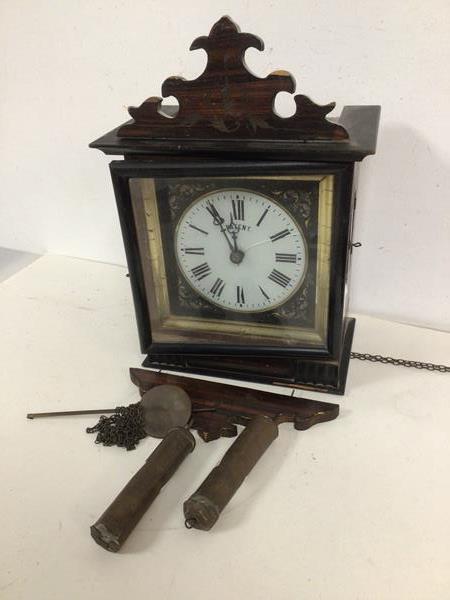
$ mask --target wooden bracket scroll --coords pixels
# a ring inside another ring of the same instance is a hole
[[[300,141],[323,140],[341,141],[350,138],[343,126],[327,121],[326,116],[334,108],[335,102],[322,106],[316,104],[306,96],[299,94],[294,97],[297,109],[293,116],[284,118],[274,112],[275,97],[280,92],[295,93],[295,81],[291,74],[285,71],[274,71],[264,78],[255,77],[245,65],[244,55],[248,48],[264,49],[264,42],[258,37],[248,33],[242,33],[229,17],[222,17],[212,28],[209,35],[197,38],[191,45],[191,50],[204,49],[207,54],[206,70],[196,80],[188,81],[181,77],[169,77],[162,85],[162,97],[174,96],[179,101],[179,110],[174,116],[163,110],[161,97],[149,97],[141,106],[128,108],[133,121],[120,126],[117,135],[123,138],[146,139],[226,139],[259,140],[296,140]]]
[[[268,392],[193,378],[136,368],[130,368],[131,381],[138,386],[141,395],[153,387],[164,384],[170,384],[182,387],[190,396],[193,408],[193,416],[192,429],[196,429],[203,440],[207,442],[223,437],[233,437],[237,435],[236,424],[245,425],[256,415],[265,415],[271,417],[276,423],[292,422],[296,430],[305,430],[316,424],[335,419],[339,413],[339,404],[313,400]],[[199,407],[203,412],[194,413]]]

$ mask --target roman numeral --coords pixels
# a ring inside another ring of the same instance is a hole
[[[217,278],[215,282],[211,288],[210,289],[210,293],[211,293],[215,296],[220,297],[225,286],[225,284],[221,278]]]
[[[270,237],[271,241],[274,242],[279,240],[289,235],[290,235],[290,231],[287,229],[285,229],[271,236]]]
[[[273,269],[273,270],[268,277],[270,280],[279,285],[283,287],[285,287],[290,283],[291,279],[287,276],[276,269]]]
[[[206,235],[208,235],[208,232],[194,225],[190,224],[189,223],[189,227]]]
[[[232,199],[232,202],[233,216],[235,220],[244,220],[244,202],[241,198],[236,200]]]
[[[224,220],[220,215],[214,205],[210,202],[208,202],[206,206],[206,209],[210,214],[213,218],[215,226],[216,225],[220,225],[224,223]]]
[[[275,255],[276,259],[276,262],[295,263],[296,263],[297,258],[297,254],[277,253]]]
[[[237,303],[242,304],[246,303],[245,302],[244,290],[243,289],[241,286],[237,286],[236,290],[237,292]]]
[[[269,208],[266,208],[264,212],[262,214],[256,225],[259,226],[265,217],[268,212]]]
[[[205,262],[201,264],[190,270],[197,279],[199,281],[208,276],[211,272],[211,270],[208,264],[208,263]]]
[[[268,300],[270,300],[270,297],[268,295],[261,286],[258,286],[263,296]]]
[[[204,255],[205,251],[204,252],[204,248],[185,248],[184,251],[185,254],[198,255]]]

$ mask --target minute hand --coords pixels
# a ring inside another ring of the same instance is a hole
[[[215,207],[212,203],[207,203],[206,208],[213,218],[213,224],[220,227],[220,231],[224,234],[226,240],[231,251],[233,251],[233,245],[230,240],[227,234],[226,227],[224,225],[225,221],[220,215]]]

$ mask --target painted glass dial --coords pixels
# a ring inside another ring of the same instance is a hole
[[[259,193],[246,190],[227,189],[215,191],[203,196],[192,203],[182,216],[177,227],[175,246],[177,259],[183,275],[195,291],[212,303],[228,310],[243,312],[259,312],[272,309],[285,302],[301,286],[307,267],[307,248],[301,229],[288,212],[275,201]]]

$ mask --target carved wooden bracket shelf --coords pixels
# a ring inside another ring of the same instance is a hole
[[[262,391],[188,377],[136,368],[130,368],[131,380],[139,389],[141,395],[156,385],[168,384],[180,386],[188,393],[192,401],[194,414],[191,428],[197,430],[201,438],[207,442],[223,437],[233,437],[237,435],[237,424],[245,425],[256,415],[266,415],[274,419],[278,424],[292,422],[296,430],[306,430],[317,424],[335,419],[339,413],[339,404],[319,401]],[[211,411],[194,413],[196,409],[211,409]]]
[[[207,54],[207,64],[205,70],[197,79],[189,81],[179,77],[169,77],[162,85],[162,97],[174,96],[179,101],[179,111],[174,115],[170,115],[161,108],[162,98],[150,97],[138,107],[132,107],[128,110],[134,121],[122,125],[117,132],[117,137],[140,139],[198,139],[287,140],[329,140],[336,141],[347,140],[349,136],[345,128],[326,119],[326,115],[335,108],[335,102],[321,106],[316,104],[306,96],[299,94],[294,97],[297,109],[293,116],[284,118],[274,112],[275,97],[280,92],[295,93],[295,80],[287,71],[276,71],[263,78],[256,77],[246,67],[244,57],[247,48],[264,49],[264,42],[258,37],[248,33],[242,33],[229,17],[222,17],[212,28],[209,35],[197,38],[191,45],[191,50],[204,49]]]

